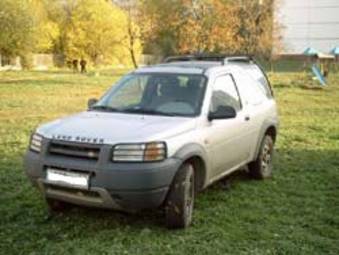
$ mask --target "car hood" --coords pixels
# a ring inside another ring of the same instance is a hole
[[[47,138],[72,141],[78,142],[112,144],[120,143],[139,142],[144,142],[160,140],[164,140],[171,137],[194,129],[196,124],[196,118],[173,117],[148,115],[128,114],[118,113],[92,112],[84,112],[54,121],[41,126],[37,132]]]

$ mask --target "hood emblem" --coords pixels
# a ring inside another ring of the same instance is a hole
[[[72,136],[56,134],[54,135],[52,135],[52,139],[57,140],[65,141],[69,141],[85,143],[103,144],[104,143],[104,139],[102,138],[97,138],[81,136]]]

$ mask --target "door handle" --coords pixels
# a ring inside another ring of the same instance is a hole
[[[250,116],[245,116],[245,121],[249,121],[250,120]]]

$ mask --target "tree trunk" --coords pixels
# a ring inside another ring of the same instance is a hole
[[[129,25],[128,29],[129,37],[129,49],[132,62],[134,66],[134,68],[138,68],[138,66],[135,55],[134,46],[134,35],[132,29],[132,22],[130,18],[129,20]]]
[[[131,48],[130,51],[131,58],[134,66],[134,68],[138,68],[138,65],[136,60],[135,53],[133,48]]]

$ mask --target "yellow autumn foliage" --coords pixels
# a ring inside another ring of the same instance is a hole
[[[103,0],[78,0],[77,4],[73,10],[68,26],[66,26],[65,35],[66,44],[65,45],[65,53],[68,59],[78,59],[83,58],[89,60],[95,65],[102,64],[131,64],[129,48],[128,33],[128,19],[127,15],[123,10],[108,2]],[[133,46],[140,55],[141,50],[140,43]],[[135,25],[133,29],[137,29]]]

